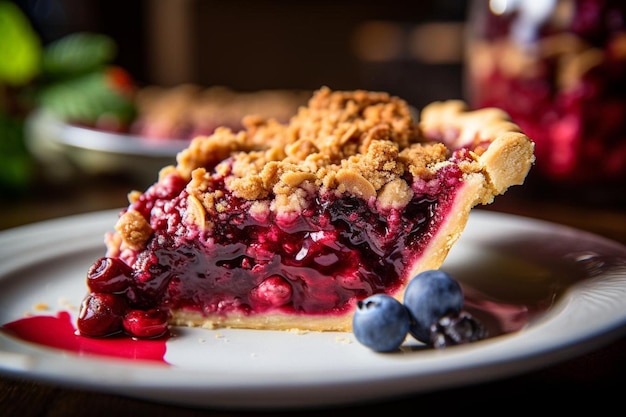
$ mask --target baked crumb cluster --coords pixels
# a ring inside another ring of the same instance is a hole
[[[333,92],[326,88],[318,91],[311,99],[308,107],[302,107],[288,124],[281,124],[272,119],[262,119],[252,116],[243,120],[247,130],[236,133],[228,129],[219,129],[213,136],[196,138],[188,149],[179,154],[177,170],[186,178],[191,178],[191,172],[200,166],[211,170],[214,165],[233,154],[233,159],[225,162],[229,167],[217,167],[217,171],[228,168],[232,177],[227,187],[238,196],[250,200],[265,199],[269,194],[289,195],[305,183],[356,194],[368,198],[390,181],[401,176],[411,162],[399,152],[422,140],[411,116],[409,106],[403,101],[384,93],[350,92]],[[433,159],[424,152],[424,160],[414,160],[423,165]],[[194,174],[194,179],[202,180]]]

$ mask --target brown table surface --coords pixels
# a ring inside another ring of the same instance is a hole
[[[529,411],[546,410],[550,407],[560,411],[568,409],[583,411],[579,407],[592,405],[596,411],[613,405],[623,407],[623,393],[618,393],[626,388],[626,322],[619,333],[588,353],[514,376],[478,384],[417,394],[407,397],[368,404],[352,405],[316,410],[300,410],[299,414],[308,415],[348,416],[371,413],[391,415],[409,410],[415,413],[427,413],[440,412],[446,415],[458,412],[474,411],[483,413],[498,409],[495,404],[507,404],[507,411]],[[204,409],[185,407],[34,381],[0,375],[0,416],[119,416],[126,415],[149,416],[225,416],[292,415],[294,410],[281,411]],[[126,204],[126,194],[129,189],[144,187],[124,178],[90,178],[63,185],[38,187],[11,201],[4,194],[0,200],[0,230],[48,219],[92,211],[122,207]],[[599,203],[596,195],[593,203],[585,202],[585,196],[565,192],[529,194],[523,187],[514,187],[490,206],[478,208],[515,214],[564,224],[595,233],[626,244],[626,211],[622,196],[616,200],[615,196],[625,191],[615,189],[608,195],[609,203]]]

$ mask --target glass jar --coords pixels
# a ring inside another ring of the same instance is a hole
[[[555,184],[612,183],[626,186],[626,0],[473,0],[469,10],[466,52],[466,74],[465,85],[468,101],[473,108],[495,106],[507,111],[524,132],[535,141],[537,161],[531,173]]]

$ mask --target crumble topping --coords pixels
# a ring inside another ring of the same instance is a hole
[[[398,181],[407,170],[413,174],[426,175],[435,163],[443,161],[450,155],[445,145],[427,143],[411,114],[411,109],[405,101],[386,93],[357,90],[352,92],[334,92],[325,87],[317,91],[310,100],[307,107],[300,108],[297,114],[286,124],[252,115],[244,119],[245,130],[235,133],[227,128],[219,128],[213,135],[195,138],[189,147],[178,155],[176,170],[184,178],[192,179],[187,190],[205,204],[213,206],[216,196],[201,196],[206,188],[202,183],[212,168],[227,175],[227,187],[235,196],[248,200],[260,200],[275,195],[272,207],[278,211],[296,211],[305,203],[297,201],[308,193],[301,190],[322,188],[342,193],[350,193],[365,199],[375,198],[384,190],[381,204],[395,207],[408,201],[407,187],[400,185]]]
[[[304,170],[314,173],[326,167],[337,166],[332,170],[337,171],[342,161],[352,156],[366,153],[372,141],[383,140],[395,143],[402,148],[420,140],[419,132],[412,118],[407,103],[385,93],[369,93],[364,91],[348,92],[332,92],[327,88],[322,88],[313,95],[307,107],[301,107],[288,124],[280,124],[275,120],[249,116],[244,121],[246,130],[236,133],[226,128],[220,129],[210,136],[196,138],[189,148],[179,154],[177,169],[186,177],[198,166],[208,167],[234,154],[233,175],[240,177],[258,175],[269,161],[280,161],[281,169],[287,171]]]
[[[188,195],[186,220],[203,228],[212,226],[206,212],[227,212],[228,206],[224,202],[225,190],[213,189],[210,184],[213,175],[223,176],[227,192],[252,203],[251,213],[261,217],[270,210],[280,213],[297,213],[306,207],[309,196],[317,192],[349,193],[384,208],[401,209],[410,202],[413,192],[405,174],[428,181],[436,171],[446,165],[454,150],[465,147],[470,150],[468,158],[459,163],[465,173],[485,172],[485,177],[501,175],[507,179],[494,187],[488,195],[477,196],[476,201],[487,202],[511,184],[522,182],[527,171],[524,167],[509,167],[499,155],[489,156],[487,167],[477,161],[497,136],[518,134],[497,149],[511,148],[529,140],[501,109],[490,108],[469,112],[462,101],[454,100],[432,103],[422,110],[420,122],[416,121],[409,105],[403,100],[383,92],[353,91],[333,91],[325,86],[314,93],[306,107],[301,107],[287,124],[255,115],[246,116],[242,122],[245,128],[237,133],[226,127],[217,128],[211,136],[197,136],[177,157],[177,165],[166,167],[159,173],[159,182],[167,181],[172,174],[188,182],[186,189]],[[131,210],[121,216],[115,227],[127,247],[138,248],[145,244],[151,233],[150,224],[138,213]],[[534,160],[531,149],[522,145],[522,159],[527,168]],[[132,193],[128,199],[138,198],[139,193]]]

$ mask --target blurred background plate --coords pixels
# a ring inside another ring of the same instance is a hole
[[[177,153],[189,144],[189,139],[177,139],[157,140],[134,135],[109,132],[72,125],[64,122],[46,112],[38,111],[30,115],[26,123],[26,143],[29,149],[42,165],[47,176],[54,181],[66,181],[79,174],[94,175],[126,174],[148,184],[156,180],[159,170],[166,165],[175,164]]]

